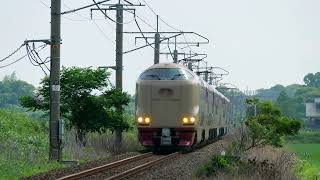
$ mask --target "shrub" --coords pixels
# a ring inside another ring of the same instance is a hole
[[[232,156],[226,156],[216,155],[212,157],[209,162],[202,167],[196,172],[196,176],[198,177],[207,176],[205,177],[215,176],[219,173],[224,172],[229,172],[234,171],[240,164],[244,164],[236,157]],[[241,167],[246,167],[244,166],[243,166]]]

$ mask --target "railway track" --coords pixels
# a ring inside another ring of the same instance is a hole
[[[133,175],[143,171],[149,168],[162,162],[170,159],[175,157],[180,153],[176,152],[168,155],[156,155],[150,152],[143,154],[127,158],[114,162],[82,171],[77,173],[58,178],[58,180],[67,180],[80,179],[87,178],[95,176],[98,176],[104,179],[111,180],[118,179],[122,179]]]

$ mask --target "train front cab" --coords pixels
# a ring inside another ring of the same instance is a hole
[[[136,114],[139,140],[142,145],[146,147],[160,147],[164,148],[185,147],[191,147],[194,143],[199,116],[198,117],[199,108],[198,104],[199,100],[199,85],[193,74],[187,70],[180,68],[172,68],[168,71],[179,71],[181,73],[186,74],[184,79],[178,78],[180,79],[173,80],[173,78],[166,78],[162,77],[163,71],[167,71],[169,69],[163,68],[142,74],[140,79],[137,81],[136,94]],[[145,77],[149,74],[152,79]]]

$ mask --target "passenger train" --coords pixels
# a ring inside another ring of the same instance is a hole
[[[231,119],[230,112],[231,108],[230,101],[213,87],[205,82],[202,78],[198,76],[192,71],[180,64],[170,63],[160,63],[152,66],[143,72],[139,77],[136,83],[136,122],[138,130],[138,137],[141,144],[146,147],[151,148],[157,148],[172,147],[181,149],[190,148],[200,143],[205,142],[210,139],[214,139],[227,133],[231,126]]]

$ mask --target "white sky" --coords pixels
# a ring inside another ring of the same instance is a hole
[[[320,19],[320,0],[204,0],[200,1],[182,0],[147,0],[151,7],[167,22],[173,26],[186,31],[195,31],[209,38],[211,43],[198,48],[194,47],[194,50],[200,53],[208,53],[209,65],[219,66],[228,70],[231,74],[222,81],[235,84],[242,90],[247,88],[251,89],[268,88],[276,84],[288,85],[294,83],[302,83],[303,76],[308,73],[320,71]],[[100,19],[95,21],[104,33],[103,35],[92,21],[71,21],[65,18],[76,20],[83,20],[90,17],[89,10],[81,10],[78,14],[69,15],[62,19],[62,38],[63,42],[61,54],[61,65],[66,66],[79,66],[83,67],[90,66],[96,67],[110,65],[115,65],[115,24],[108,20],[101,20],[102,16],[97,11],[93,17]],[[6,56],[19,46],[26,39],[45,39],[50,37],[50,10],[44,4],[50,5],[50,0],[31,0],[27,1],[15,0],[1,2],[0,10],[1,34],[0,59]],[[139,74],[153,63],[153,49],[147,48],[124,56],[124,90],[134,94],[136,80]],[[37,86],[40,80],[44,75],[40,68],[32,66],[28,60],[24,59],[18,63],[6,68],[0,68],[0,79],[15,71],[18,77]],[[84,5],[91,4],[91,0],[63,0],[63,10],[73,9]],[[144,17],[150,24],[155,25],[155,18],[147,7],[138,7],[137,14]],[[133,36],[125,35],[124,50],[135,47]],[[136,25],[132,22],[123,26],[126,31],[137,31]],[[4,65],[25,54],[25,49],[11,59],[4,62],[0,62],[0,66]],[[49,56],[49,47],[40,54],[44,58]],[[159,29],[173,31],[162,22]],[[167,62],[171,61],[170,57],[162,56],[160,62]],[[124,22],[132,21],[132,16],[126,13]],[[151,29],[140,21],[141,26],[143,30],[150,31]],[[114,17],[113,12],[109,16]],[[114,76],[110,79],[114,82]],[[191,40],[191,36],[186,37]]]

